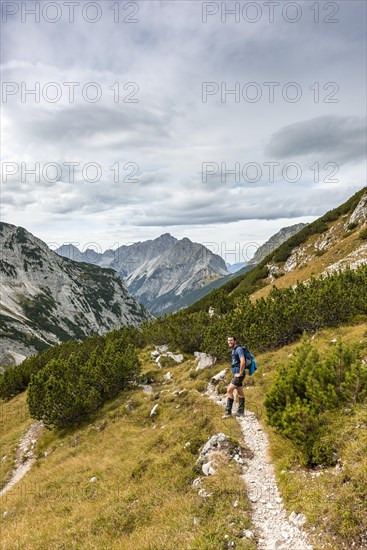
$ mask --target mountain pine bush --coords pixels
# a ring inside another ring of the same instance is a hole
[[[27,402],[32,417],[43,421],[46,426],[60,428],[75,424],[87,419],[89,415],[106,401],[117,395],[120,391],[129,385],[137,382],[141,366],[134,347],[123,340],[111,340],[106,344],[103,354],[97,347],[86,362],[82,353],[72,354],[66,359],[60,358],[51,360],[41,369],[36,374],[32,374],[28,388]]]
[[[28,390],[27,401],[31,416],[39,420],[43,420],[46,426],[64,427],[82,420],[102,403],[102,398],[90,383],[82,363],[80,355],[72,354],[67,360],[59,359],[53,359],[42,369],[36,375],[32,375]]]
[[[0,398],[7,400],[24,391],[28,386],[32,374],[35,374],[45,367],[51,359],[63,360],[67,360],[71,354],[80,354],[85,363],[95,351],[98,355],[102,355],[107,344],[116,340],[123,341],[125,346],[130,344],[139,347],[144,347],[147,343],[144,338],[142,331],[132,326],[127,326],[114,330],[103,336],[95,334],[80,342],[72,340],[50,347],[41,353],[28,357],[20,364],[6,370],[0,377]]]
[[[332,465],[336,461],[338,442],[329,429],[331,414],[336,412],[343,416],[345,408],[352,408],[358,404],[367,402],[367,366],[362,363],[362,349],[360,345],[347,345],[339,341],[333,346],[325,358],[321,358],[316,350],[312,347],[308,337],[304,337],[289,364],[282,367],[277,373],[272,386],[265,399],[265,406],[269,423],[285,437],[290,439],[300,451],[303,462],[309,465],[323,464]]]

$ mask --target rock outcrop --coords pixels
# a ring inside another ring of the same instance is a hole
[[[268,241],[258,248],[254,256],[248,263],[255,264],[259,263],[269,254],[294,235],[303,229],[307,224],[303,223],[299,223],[294,225],[283,228],[278,232],[271,237]]]
[[[194,355],[198,362],[197,363],[196,370],[201,370],[208,367],[212,366],[216,361],[216,357],[207,354],[203,352],[194,352]]]
[[[365,193],[362,197],[357,206],[352,213],[349,219],[349,224],[362,224],[366,222],[367,220],[367,193]]]

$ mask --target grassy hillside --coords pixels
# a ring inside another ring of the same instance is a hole
[[[249,506],[244,487],[239,482],[240,466],[223,458],[215,476],[204,479],[202,486],[213,495],[208,500],[198,495],[199,488],[192,487],[192,481],[200,475],[195,466],[200,447],[214,434],[223,431],[233,439],[233,445],[239,444],[240,428],[234,421],[228,426],[221,419],[221,410],[197,392],[204,389],[210,376],[210,371],[196,373],[192,368],[194,362],[191,358],[173,371],[174,382],[162,385],[163,375],[168,369],[158,369],[150,357],[149,349],[140,353],[147,375],[155,380],[152,394],[145,394],[141,387],[122,392],[119,397],[106,405],[87,423],[78,428],[61,431],[45,431],[37,444],[38,461],[27,475],[2,498],[0,513],[2,548],[34,548],[41,549],[58,548],[175,549],[180,539],[180,548],[221,548],[227,535],[236,537],[237,548],[255,549],[253,542],[239,537],[243,529],[251,528]],[[13,421],[5,414],[3,429],[7,431]],[[157,415],[150,418],[151,408],[158,403]],[[172,395],[173,389],[188,390],[179,396]],[[24,401],[24,393],[14,399]],[[239,503],[238,509],[232,507],[236,499]],[[98,479],[93,483],[89,481],[95,475]],[[15,445],[14,436],[8,445]],[[9,512],[7,518],[2,517],[5,511]],[[23,428],[30,423],[27,417]],[[21,425],[15,435],[20,436]],[[9,470],[3,474],[8,478]]]
[[[194,468],[201,447],[214,433],[225,432],[237,446],[241,441],[240,426],[233,418],[223,422],[220,408],[201,395],[212,375],[229,364],[225,361],[202,371],[195,371],[193,357],[186,354],[184,364],[159,368],[150,356],[149,346],[140,352],[144,379],[151,382],[153,394],[146,394],[141,387],[123,391],[117,398],[104,405],[88,422],[76,428],[59,431],[45,430],[36,445],[37,461],[27,476],[9,491],[1,500],[0,517],[3,548],[65,548],[172,549],[176,548],[195,549],[224,548],[226,534],[235,542],[237,548],[254,549],[254,543],[240,536],[243,529],[251,529],[250,507],[237,463],[222,458],[216,474],[204,479],[202,487],[213,494],[208,500],[201,497],[191,483],[200,473]],[[338,446],[338,462],[332,467],[311,469],[301,466],[297,448],[267,425],[263,401],[270,388],[278,368],[288,363],[297,343],[257,357],[259,368],[246,389],[247,407],[258,415],[271,440],[271,458],[275,465],[278,483],[288,512],[303,512],[308,520],[306,527],[313,535],[316,550],[333,549],[361,548],[363,527],[366,523],[367,449],[367,418],[365,405],[333,415],[331,424]],[[3,404],[2,433],[6,455],[13,455],[17,439],[31,422],[24,409],[25,393]],[[313,344],[322,354],[329,349],[335,336],[353,343],[367,338],[366,326],[362,324],[319,331],[314,337]],[[11,461],[5,460],[2,471],[2,485],[9,476]],[[152,406],[158,403],[157,416],[149,417]],[[165,381],[163,377],[170,370],[174,381]],[[172,395],[175,390],[186,390],[180,395]],[[220,384],[220,391],[225,392],[225,384]],[[236,499],[239,507],[232,507]]]

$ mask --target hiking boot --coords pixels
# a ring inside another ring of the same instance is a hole
[[[225,413],[222,417],[222,419],[225,419],[231,417],[233,404],[235,399],[227,398],[227,403],[225,411]]]
[[[233,414],[236,416],[244,417],[244,410],[245,398],[243,397],[239,397],[239,403],[238,410]]]

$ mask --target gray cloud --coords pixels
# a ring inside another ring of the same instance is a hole
[[[134,104],[133,109],[123,108],[118,109],[98,104],[88,105],[82,104],[60,109],[52,114],[48,111],[39,114],[35,111],[30,111],[28,118],[24,121],[19,121],[19,127],[22,131],[24,137],[30,137],[33,141],[59,143],[65,142],[77,145],[88,139],[88,146],[92,148],[96,147],[100,148],[102,140],[108,138],[114,138],[112,147],[116,149],[126,146],[138,146],[142,147],[154,144],[158,146],[171,138],[170,129],[175,114],[169,110],[154,113],[143,107]],[[99,138],[98,144],[93,141],[95,137]]]
[[[285,126],[272,135],[266,148],[266,152],[269,156],[279,159],[295,158],[313,155],[319,155],[336,162],[356,162],[366,157],[366,119],[361,117],[344,117],[332,115],[326,115],[319,117]]]
[[[96,184],[82,182],[78,168],[75,185],[64,179],[59,183],[14,179],[3,185],[3,218],[27,227],[38,224],[50,242],[54,235],[68,233],[72,242],[83,232],[95,241],[106,234],[111,242],[114,229],[124,227],[126,241],[149,238],[151,228],[183,228],[194,241],[196,231],[202,236],[208,227],[211,239],[220,239],[223,233],[236,239],[241,222],[256,233],[260,224],[255,221],[246,225],[246,220],[300,219],[304,216],[316,216],[337,205],[365,184],[365,134],[364,126],[366,83],[365,66],[366,56],[365,17],[367,4],[360,2],[338,2],[338,24],[323,24],[324,10],[320,10],[321,23],[313,22],[313,11],[303,2],[303,16],[299,23],[289,24],[280,16],[272,24],[263,19],[255,24],[230,20],[223,24],[218,14],[202,24],[202,3],[186,1],[160,2],[139,2],[139,24],[113,24],[112,11],[105,8],[101,23],[91,26],[77,17],[74,23],[47,24],[21,23],[20,17],[13,17],[3,28],[2,81],[26,82],[31,89],[33,82],[98,82],[105,92],[100,103],[90,104],[77,99],[76,103],[21,103],[19,97],[10,98],[3,106],[3,161],[35,163],[96,162],[104,168],[103,178]],[[203,162],[224,163],[230,168],[236,163],[256,162],[260,165],[273,160],[299,162],[304,172],[297,183],[285,182],[279,169],[272,184],[264,176],[258,182],[237,184],[231,176],[223,183],[219,173],[202,183],[201,172]],[[202,82],[223,83],[230,90],[235,83],[257,82],[264,94],[259,102],[234,101],[229,95],[224,103],[219,93],[202,103]],[[109,167],[115,163],[135,162],[140,168],[139,184],[114,184]],[[314,163],[336,162],[344,165],[336,183],[314,182],[308,167]],[[114,103],[108,88],[114,83],[136,82],[139,86],[139,104]],[[295,81],[302,89],[302,98],[297,104],[285,102],[281,92],[285,83]],[[338,104],[324,103],[323,84],[334,81],[339,85]],[[274,103],[268,102],[263,82],[280,82]],[[321,101],[316,102],[310,87],[316,82],[320,83]]]

